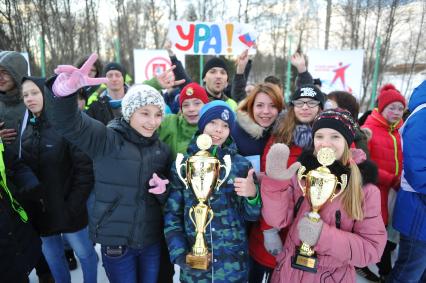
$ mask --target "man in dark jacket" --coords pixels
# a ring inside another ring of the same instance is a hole
[[[123,66],[118,63],[110,62],[105,66],[103,70],[103,74],[108,80],[106,84],[107,88],[102,92],[96,100],[89,102],[88,108],[86,112],[89,116],[101,122],[106,125],[112,120],[117,117],[121,117],[121,101],[126,93],[128,88],[125,82],[126,72]]]
[[[16,137],[18,133],[24,116],[25,108],[20,95],[21,81],[24,76],[27,75],[28,69],[28,65],[26,60],[20,53],[13,51],[1,51],[0,54],[0,136],[9,147],[13,147],[15,152],[18,152],[19,143]]]

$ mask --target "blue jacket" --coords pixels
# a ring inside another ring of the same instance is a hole
[[[248,282],[248,241],[245,226],[245,221],[256,221],[260,214],[261,205],[260,200],[250,204],[248,199],[237,195],[234,190],[233,180],[237,177],[245,178],[251,166],[250,162],[238,154],[234,143],[226,143],[229,145],[218,149],[216,156],[224,165],[223,156],[230,154],[232,165],[230,175],[220,188],[213,192],[208,202],[214,213],[213,221],[206,227],[205,238],[209,251],[212,256],[212,261],[207,271],[191,269],[184,265],[181,265],[180,282]],[[172,262],[181,264],[186,255],[190,252],[195,240],[195,228],[189,217],[189,208],[195,206],[198,202],[190,189],[185,189],[184,185],[178,177],[175,166],[173,166],[171,175],[170,194],[165,207],[165,234]],[[189,147],[185,160],[199,150],[195,143],[196,135]],[[223,178],[224,172],[222,172],[220,177]]]
[[[424,131],[424,124],[426,120],[426,107],[413,114],[407,121],[402,132],[404,161],[403,166],[404,170],[403,174],[407,182],[401,181],[401,188],[398,193],[393,216],[394,217],[393,224],[394,228],[406,236],[419,240],[426,241],[426,152],[424,148],[426,145],[426,131]],[[408,108],[411,113],[417,106],[426,103],[426,80],[415,89],[408,104]],[[411,189],[415,191],[407,191]]]

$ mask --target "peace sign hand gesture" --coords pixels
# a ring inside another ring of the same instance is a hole
[[[54,94],[58,97],[62,97],[70,95],[74,93],[79,89],[85,86],[98,85],[109,81],[105,78],[90,78],[88,75],[92,66],[96,61],[98,57],[97,54],[93,53],[90,56],[80,69],[77,68],[71,65],[59,65],[54,71],[58,76],[55,81],[52,88]]]

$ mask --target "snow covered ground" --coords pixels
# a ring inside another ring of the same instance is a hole
[[[98,282],[101,283],[107,283],[109,282],[106,275],[101,263],[100,246],[101,245],[96,245],[96,250],[99,256],[100,260],[100,261],[98,265]],[[81,267],[79,263],[78,264],[78,269],[71,271],[72,283],[83,283]],[[30,275],[30,283],[36,283],[39,281],[34,270]],[[174,278],[174,282],[178,283],[179,281],[179,269],[176,265],[175,267],[175,271],[176,271]],[[357,274],[357,283],[369,283],[369,281],[365,280],[366,279],[359,277]],[[370,267],[372,271],[374,271],[377,275],[377,269],[375,265]],[[394,260],[396,256],[396,250],[393,255]]]

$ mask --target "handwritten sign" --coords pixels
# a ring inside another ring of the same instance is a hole
[[[256,41],[257,34],[251,26],[247,24],[237,23],[221,23],[199,22],[171,21],[169,25],[168,38],[172,43],[172,48],[177,51],[183,52],[186,54],[235,55],[241,54],[244,50],[249,49],[249,54],[256,54],[256,49],[252,48]]]

